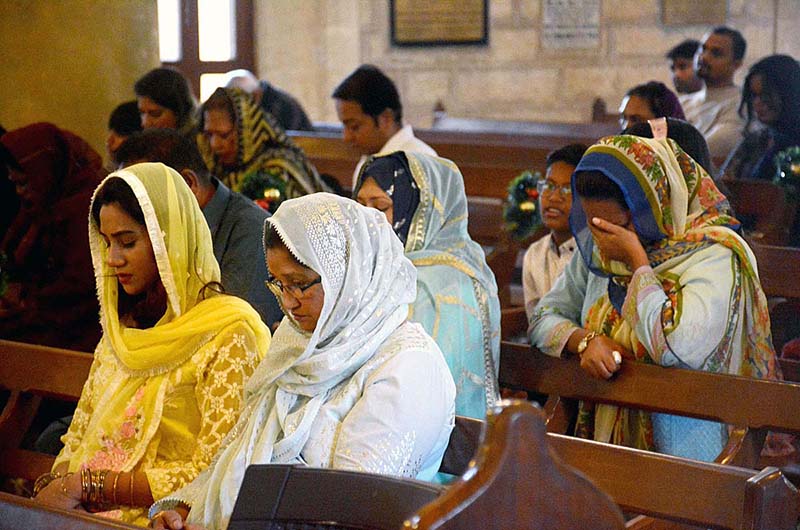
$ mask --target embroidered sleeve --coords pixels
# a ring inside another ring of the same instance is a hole
[[[666,366],[676,365],[719,372],[730,361],[731,343],[740,318],[738,311],[741,294],[741,272],[732,253],[719,244],[696,253],[672,272],[661,273],[658,278],[650,267],[642,267],[636,271],[630,282],[622,314],[655,362]]]
[[[331,467],[398,476],[417,477],[422,470],[437,469],[444,453],[454,421],[455,386],[439,352],[434,352],[440,358],[432,358],[432,351],[405,351],[393,357],[371,375],[361,396],[343,421],[334,442]]]
[[[220,341],[221,346],[215,351],[210,351],[198,365],[198,379],[195,392],[201,419],[201,423],[194,450],[190,460],[182,461],[156,462],[156,466],[146,470],[153,497],[157,499],[172,493],[195,478],[201,471],[207,467],[220,445],[222,440],[237,420],[243,400],[244,385],[255,369],[259,359],[254,336],[243,324],[233,328],[227,338]]]
[[[98,389],[104,388],[104,382],[107,382],[107,368],[104,364],[99,344],[95,351],[93,360],[87,380],[84,385],[78,403],[67,432],[61,439],[64,445],[54,463],[54,468],[65,462],[69,462],[73,454],[78,450],[98,399]]]
[[[559,358],[571,334],[580,327],[582,309],[586,292],[588,277],[588,270],[582,260],[580,254],[576,251],[563,273],[558,278],[550,291],[542,297],[535,309],[529,323],[529,331],[532,343],[545,353]]]

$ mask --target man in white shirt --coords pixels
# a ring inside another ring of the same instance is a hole
[[[705,88],[695,93],[683,95],[679,98],[687,120],[699,130],[705,137],[715,165],[719,167],[741,138],[744,121],[738,113],[741,97],[741,89],[732,83],[735,72],[741,65],[746,49],[746,41],[737,30],[723,26],[715,28],[705,36],[695,56],[695,67],[697,74],[705,83]]]
[[[333,93],[337,114],[343,125],[343,140],[357,149],[362,155],[354,173],[353,182],[354,187],[361,167],[368,155],[389,153],[400,150],[436,155],[432,148],[414,136],[411,126],[402,124],[402,107],[396,86],[381,70],[372,65],[362,65],[340,83]]]

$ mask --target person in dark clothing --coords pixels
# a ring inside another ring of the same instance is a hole
[[[239,88],[252,95],[255,100],[264,111],[272,115],[285,130],[298,130],[313,131],[314,127],[299,102],[288,93],[275,87],[266,81],[257,79],[253,73],[247,70],[239,69],[227,73],[228,79],[226,88]]]

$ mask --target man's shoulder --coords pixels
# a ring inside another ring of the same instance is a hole
[[[237,224],[241,222],[257,222],[261,223],[271,215],[247,197],[237,192],[231,191],[228,207],[223,216],[223,223],[232,222]]]

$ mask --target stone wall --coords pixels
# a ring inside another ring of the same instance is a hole
[[[434,102],[442,100],[451,116],[523,120],[581,122],[590,120],[592,102],[597,96],[604,98],[613,112],[627,88],[654,79],[670,83],[664,52],[687,37],[701,38],[707,26],[665,27],[661,22],[661,0],[602,0],[601,43],[597,50],[563,51],[544,50],[540,44],[541,0],[490,0],[489,46],[476,47],[397,48],[390,45],[388,0],[272,0],[256,2],[257,53],[259,74],[298,96],[313,120],[337,121],[330,94],[337,83],[360,63],[371,62],[383,68],[399,86],[407,121],[417,126],[430,126]],[[746,63],[737,76],[741,83],[748,65],[764,55],[780,52],[800,56],[800,0],[729,0],[727,23],[741,30],[748,42]]]
[[[132,83],[145,72],[159,64],[156,0],[115,0],[111,2],[100,0],[1,0],[0,5],[0,49],[2,53],[2,82],[0,86],[0,124],[9,130],[38,121],[50,121],[83,137],[104,156],[108,117],[117,104],[134,97]]]

